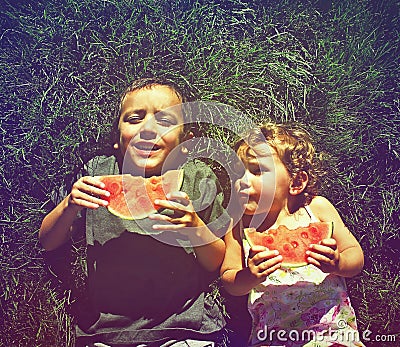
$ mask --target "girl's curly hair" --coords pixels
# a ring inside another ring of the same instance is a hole
[[[301,195],[304,205],[309,204],[313,197],[318,194],[319,185],[319,177],[324,174],[321,159],[316,153],[311,137],[308,132],[297,123],[264,123],[255,128],[250,130],[235,146],[237,152],[240,158],[244,159],[251,148],[258,144],[265,142],[274,149],[288,171],[291,178],[295,180],[298,172],[305,171],[308,175],[308,183]]]

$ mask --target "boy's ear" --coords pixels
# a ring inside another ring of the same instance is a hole
[[[307,172],[303,171],[299,171],[301,172],[296,173],[292,179],[291,180],[289,189],[289,193],[292,195],[298,195],[302,193],[306,187],[308,183],[308,176]]]
[[[184,135],[181,140],[181,143],[185,143],[184,142],[189,140],[193,138],[194,136],[193,132],[190,131],[185,134]],[[188,154],[188,150],[189,151],[187,146],[182,145],[180,149],[183,155],[184,154]]]

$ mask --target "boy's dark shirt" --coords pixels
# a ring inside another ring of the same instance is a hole
[[[85,216],[87,252],[88,294],[89,302],[83,303],[77,317],[77,338],[85,340],[92,336],[97,336],[94,340],[106,343],[142,343],[172,339],[198,338],[199,334],[209,334],[219,330],[225,325],[219,298],[211,284],[216,279],[218,274],[205,271],[196,259],[189,241],[180,234],[176,245],[170,245],[160,241],[158,237],[149,236],[148,232],[159,233],[151,230],[151,224],[157,223],[146,218],[137,222],[121,219],[109,213],[105,207],[94,210],[86,210]],[[222,206],[223,197],[217,180],[210,168],[196,159],[184,165],[184,179],[181,190],[188,194],[203,221],[220,237],[225,233],[230,223],[230,218]],[[98,176],[120,173],[115,157],[99,156],[88,162],[84,175]],[[176,238],[176,231],[169,241]]]

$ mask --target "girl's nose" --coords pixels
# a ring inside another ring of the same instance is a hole
[[[239,184],[242,189],[250,187],[250,172],[247,170],[246,169],[243,175],[239,180]]]

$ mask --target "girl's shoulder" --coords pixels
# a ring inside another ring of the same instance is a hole
[[[328,217],[329,221],[332,216],[337,215],[337,211],[335,207],[326,197],[322,196],[315,196],[311,201],[308,206],[310,206],[308,208],[312,210],[315,216],[319,219],[323,221]]]
[[[313,197],[311,201],[308,206],[309,206],[312,208],[323,208],[327,206],[327,205],[331,205],[331,203],[326,197],[318,195],[318,196]]]

